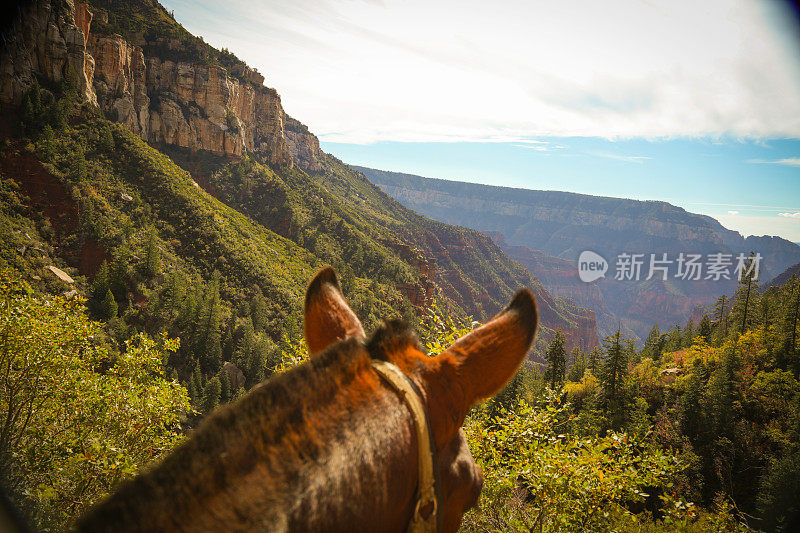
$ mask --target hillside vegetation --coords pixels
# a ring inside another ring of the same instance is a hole
[[[467,520],[470,530],[498,529],[503,531],[558,530],[685,531],[795,531],[800,523],[800,504],[796,496],[800,483],[800,354],[798,343],[800,315],[800,280],[794,275],[785,284],[772,286],[762,295],[751,277],[744,278],[733,297],[722,299],[714,317],[705,316],[699,324],[675,325],[663,334],[656,324],[640,352],[618,332],[604,340],[601,351],[567,353],[558,337],[548,346],[545,371],[523,371],[494,399],[474,412],[468,427],[474,453],[487,472],[484,505]]]

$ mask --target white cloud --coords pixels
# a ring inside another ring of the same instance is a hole
[[[795,218],[780,218],[773,215],[769,216],[729,215],[722,215],[707,213],[716,219],[727,228],[738,231],[745,236],[754,235],[777,235],[795,242],[800,242],[800,225]]]
[[[641,156],[623,155],[605,152],[591,152],[590,155],[627,162],[641,163],[646,160],[653,159],[648,156]]]
[[[800,219],[800,212],[794,212],[792,213],[778,213],[778,216],[788,218],[796,219]]]
[[[753,163],[768,164],[772,164],[792,166],[800,166],[800,156],[795,158],[787,158],[776,160],[751,159],[746,162]]]
[[[739,215],[740,212],[738,211],[730,210],[729,209],[728,214],[733,216],[738,215]]]
[[[533,151],[546,152],[550,151],[549,147],[544,146],[532,145],[516,144],[515,146],[522,148],[533,150]]]
[[[690,210],[694,210],[694,206],[702,206],[729,207],[750,209],[754,209],[764,211],[798,210],[798,207],[792,207],[768,205],[739,204],[721,203],[698,202],[689,202]]]
[[[555,144],[545,141],[521,141],[521,142],[514,144],[514,146],[539,152],[551,152],[557,150],[561,150],[567,148],[564,146]]]
[[[378,141],[518,141],[539,136],[659,137],[668,136],[800,137],[800,64],[795,53],[796,42],[776,4],[754,0],[665,1],[636,0],[556,2],[533,1],[423,0],[274,0],[164,0],[187,28],[219,47],[226,46],[262,72],[281,95],[286,110],[327,141],[368,143]]]

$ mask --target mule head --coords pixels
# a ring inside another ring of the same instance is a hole
[[[437,452],[436,463],[442,531],[457,531],[464,512],[476,504],[482,487],[483,477],[468,448],[466,439],[461,427],[469,410],[475,403],[496,393],[514,376],[529,350],[537,331],[538,315],[535,299],[529,290],[523,289],[518,292],[507,307],[487,323],[459,339],[437,357],[429,357],[424,354],[415,336],[398,321],[390,321],[379,328],[365,344],[371,357],[388,361],[396,365],[415,383],[425,402]],[[306,295],[304,328],[307,343],[312,354],[322,351],[340,341],[351,338],[365,339],[363,327],[341,293],[334,270],[329,267],[320,271],[310,284]]]

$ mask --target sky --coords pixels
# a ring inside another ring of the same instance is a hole
[[[217,47],[226,47],[266,76],[266,84],[279,90],[285,110],[319,136],[323,149],[348,163],[442,178],[524,188],[562,190],[599,195],[662,200],[717,218],[727,227],[749,235],[775,234],[800,243],[800,33],[795,15],[778,1],[597,1],[346,0],[164,0],[164,4],[187,29]]]

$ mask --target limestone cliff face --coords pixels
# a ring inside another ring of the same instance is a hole
[[[383,181],[378,184],[383,190],[406,205],[423,207],[428,211],[462,213],[463,221],[454,223],[465,223],[475,217],[485,217],[485,222],[496,226],[495,231],[511,233],[503,226],[503,222],[541,222],[540,227],[530,226],[518,231],[519,235],[512,234],[509,239],[517,240],[548,235],[548,229],[554,224],[582,227],[602,226],[612,232],[623,234],[630,232],[652,239],[664,238],[723,245],[723,239],[709,227],[704,227],[675,219],[674,212],[683,211],[668,204],[657,202],[646,213],[647,220],[643,220],[643,214],[627,208],[624,199],[594,198],[592,202],[583,201],[588,196],[548,191],[520,191],[515,200],[481,194],[478,186],[473,190],[446,190],[439,188],[424,189]],[[556,250],[563,243],[553,234],[551,246]],[[540,193],[540,197],[525,201],[529,193]],[[659,214],[664,214],[663,219],[659,219]]]
[[[103,37],[91,36],[89,40],[95,61],[95,69],[94,84],[99,104],[119,122],[146,139],[150,121],[149,106],[150,102],[145,86],[145,68],[144,57],[138,48],[129,44],[119,36]]]
[[[74,81],[86,100],[96,104],[96,98],[92,85],[94,61],[86,52],[87,38],[92,18],[85,3],[76,4],[71,0],[32,2],[21,14],[19,23],[15,24],[6,36],[0,61],[0,104],[19,104],[29,86],[37,75],[57,84],[67,80]]]
[[[322,151],[320,150],[319,141],[316,136],[309,132],[306,126],[293,118],[286,116],[285,129],[289,150],[295,163],[308,172],[317,172],[323,169],[322,163],[324,159]]]
[[[230,75],[223,67],[174,61],[154,56],[145,56],[141,47],[130,43],[118,35],[97,35],[89,38],[89,51],[95,58],[95,83],[98,105],[112,117],[151,143],[172,145],[193,150],[206,150],[219,155],[239,157],[246,151],[262,153],[272,164],[291,165],[292,161],[284,133],[284,114],[277,91],[258,84],[264,78],[254,72],[238,73],[250,77],[243,80]],[[165,40],[160,45],[169,50],[182,46],[181,42]]]
[[[286,114],[276,91],[264,86],[264,77],[225,52],[212,50],[197,37],[180,33],[182,29],[157,2],[97,2],[96,14],[84,4],[66,0],[38,0],[16,23],[10,45],[0,50],[0,103],[19,104],[35,76],[47,87],[74,76],[87,101],[98,105],[107,116],[167,153],[181,154],[186,161],[198,161],[197,169],[209,151],[222,157],[238,158],[246,152],[257,153],[275,165],[296,166],[312,174],[327,170],[342,177],[348,188],[342,195],[356,194],[359,202],[369,202],[376,211],[385,209],[397,216],[398,227],[413,228],[396,240],[382,243],[404,259],[417,275],[414,282],[398,287],[416,306],[425,307],[440,293],[480,319],[489,319],[519,286],[532,286],[536,292],[544,331],[565,330],[569,346],[593,347],[598,343],[594,314],[552,296],[521,266],[509,260],[487,236],[426,220],[400,206],[363,177],[321,151],[318,139],[302,124]],[[170,30],[157,32],[145,24],[142,32],[125,29],[138,26],[120,17],[147,12]],[[202,171],[191,171],[203,187]],[[269,228],[281,232],[280,221]]]
[[[544,286],[553,296],[567,298],[575,302],[579,306],[592,311],[599,339],[613,334],[619,324],[617,318],[606,305],[603,295],[597,284],[584,283],[579,278],[576,266],[570,262],[521,245],[509,245],[502,234],[497,232],[486,232],[508,256],[522,263]],[[623,333],[629,336],[633,335],[633,331],[623,328]]]
[[[186,44],[176,39],[158,38],[148,43],[140,33],[127,40],[120,35],[93,33],[91,27],[93,15],[86,3],[76,3],[71,0],[37,0],[22,14],[10,34],[0,60],[0,104],[19,104],[35,76],[57,84],[68,78],[75,80],[86,100],[99,106],[106,114],[150,143],[175,146],[195,150],[205,150],[221,156],[239,157],[246,152],[258,153],[275,165],[297,165],[309,172],[320,171],[322,156],[318,140],[300,123],[285,114],[278,92],[263,85],[265,77],[243,64],[234,64],[229,71],[221,66],[170,59],[186,56]],[[107,20],[107,13],[100,11],[100,20]]]
[[[716,220],[708,216],[689,212],[666,202],[603,197],[555,191],[527,190],[456,182],[356,167],[388,194],[425,216],[483,231],[494,231],[503,234],[510,243],[523,245],[574,262],[582,250],[594,250],[609,259],[621,253],[650,253],[655,252],[748,253],[752,251],[761,253],[764,279],[772,278],[800,259],[800,247],[780,237],[768,236],[750,236],[745,239],[737,232],[726,229]]]

